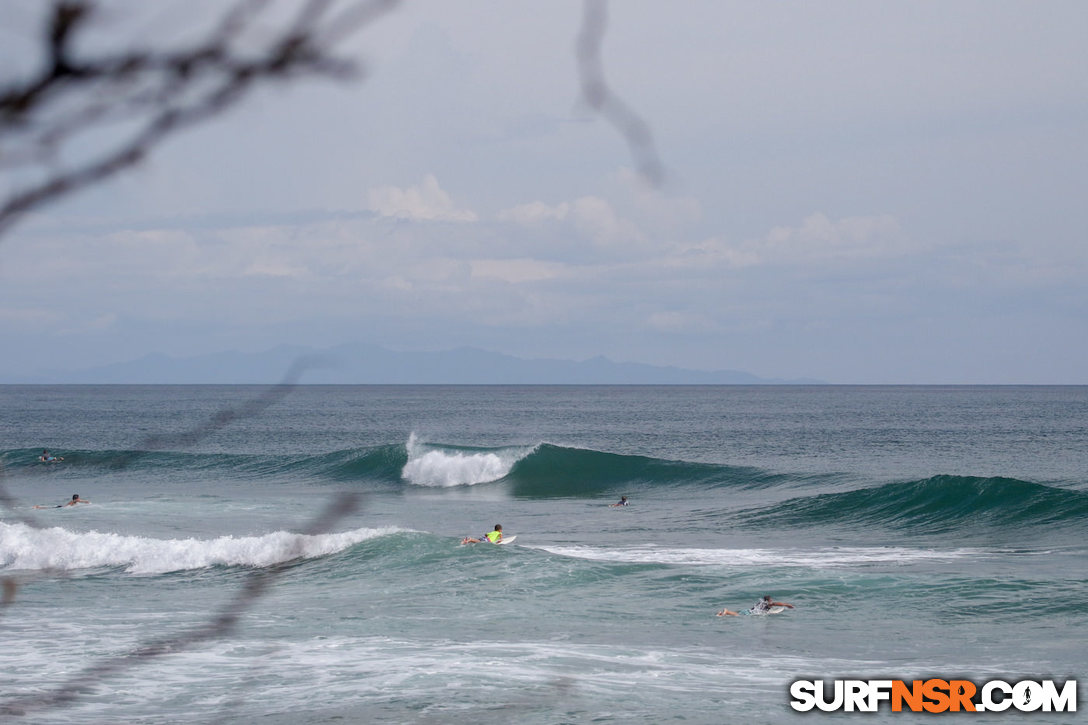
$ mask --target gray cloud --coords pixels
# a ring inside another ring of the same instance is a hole
[[[6,367],[46,365],[62,352],[101,362],[156,350],[175,354],[360,340],[421,349],[467,343],[514,354],[622,359],[846,382],[1085,382],[1088,354],[1084,189],[1088,184],[1088,107],[1083,100],[1087,6],[1079,2],[828,3],[616,3],[601,50],[610,83],[648,122],[670,176],[659,191],[640,186],[623,139],[580,106],[573,50],[581,9],[574,3],[411,3],[353,42],[369,73],[364,83],[347,87],[320,84],[265,93],[240,112],[174,140],[137,172],[56,207],[14,232],[0,249],[0,336],[15,342]],[[7,5],[0,13],[5,29],[24,20]]]

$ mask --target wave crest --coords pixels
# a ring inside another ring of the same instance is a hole
[[[93,531],[75,532],[60,528],[37,529],[21,523],[10,524],[0,523],[0,569],[19,570],[72,570],[105,567],[124,567],[127,572],[135,574],[156,574],[221,566],[265,567],[300,558],[315,558],[339,552],[363,541],[402,531],[397,528],[362,528],[340,533],[305,535],[282,531],[248,537],[225,536],[207,540],[191,539],[158,539]]]
[[[406,447],[408,459],[402,470],[401,476],[407,482],[418,486],[447,487],[484,483],[500,480],[508,475],[516,463],[534,451],[535,446],[487,450],[455,449],[420,442],[414,432],[410,436]]]

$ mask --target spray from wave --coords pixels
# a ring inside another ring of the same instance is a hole
[[[413,431],[406,445],[408,459],[402,470],[401,476],[408,483],[421,486],[438,487],[448,487],[477,484],[500,480],[508,475],[516,463],[534,451],[536,446],[507,448],[491,450],[456,449],[421,442]]]
[[[299,558],[315,558],[339,552],[362,541],[402,531],[394,527],[378,529],[362,528],[340,533],[304,535],[283,531],[248,537],[225,536],[207,540],[177,539],[166,540],[96,532],[75,532],[60,528],[37,529],[20,523],[12,524],[0,523],[0,569],[19,570],[72,570],[102,567],[124,567],[127,572],[135,574],[155,574],[220,566],[264,567]]]

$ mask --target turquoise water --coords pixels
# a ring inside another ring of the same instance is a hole
[[[607,722],[768,723],[850,717],[871,721],[921,722],[934,716],[792,713],[787,688],[795,678],[1077,679],[1088,663],[1083,642],[1088,616],[1088,387],[297,387],[270,397],[264,388],[219,386],[0,386],[0,459],[8,504],[0,513],[0,574],[15,585],[0,612],[0,706],[14,722],[523,723]],[[764,593],[797,607],[771,617],[715,617],[716,610],[749,608]],[[459,546],[461,537],[486,533],[495,522],[519,537],[512,547]],[[1068,722],[1076,715],[1033,713],[1034,722]],[[59,464],[37,463],[42,447],[66,458]],[[48,510],[77,493],[92,504]],[[974,715],[972,722],[1006,722],[1018,715]],[[624,494],[631,506],[610,508]]]

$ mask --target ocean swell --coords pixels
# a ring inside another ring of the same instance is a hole
[[[1019,527],[1081,525],[1088,519],[1088,493],[1016,479],[996,477],[990,478],[942,475],[916,481],[889,483],[870,488],[793,498],[766,508],[751,509],[740,514],[741,521],[754,526],[809,526],[840,523],[879,525],[919,532],[941,532],[973,527]]]

